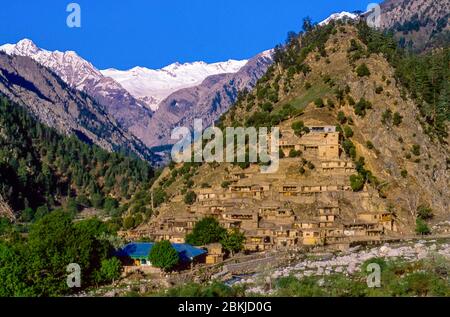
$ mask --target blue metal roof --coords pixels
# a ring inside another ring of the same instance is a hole
[[[138,259],[143,258],[147,259],[150,252],[154,244],[155,243],[146,243],[134,242],[128,244],[121,249],[118,253],[119,256],[123,256]],[[178,253],[181,261],[183,262],[187,262],[203,254],[208,252],[204,250],[193,246],[188,244],[181,244],[173,243],[171,244]]]

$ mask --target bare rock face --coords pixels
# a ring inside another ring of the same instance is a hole
[[[124,128],[94,99],[84,93],[70,87],[59,77],[53,72],[30,58],[16,55],[10,56],[0,52],[0,92],[13,101],[25,107],[42,122],[65,134],[75,135],[87,143],[94,143],[109,151],[125,150],[136,153],[139,157],[150,160],[154,159],[153,155],[146,147]]]
[[[386,0],[381,5],[381,28],[393,30],[397,38],[406,46],[419,50],[427,49],[439,46],[450,39],[450,2],[447,0]]]
[[[267,51],[249,60],[249,62],[236,73],[232,74],[222,74],[210,76],[203,81],[201,85],[190,88],[182,89],[172,94],[161,103],[158,110],[152,118],[150,126],[153,133],[147,135],[142,141],[148,145],[155,146],[174,143],[176,141],[170,139],[171,132],[174,127],[181,126],[192,127],[194,118],[202,118],[204,128],[210,125],[216,120],[235,102],[239,91],[252,88],[256,83],[258,79],[264,75],[267,69],[272,63],[271,51]]]

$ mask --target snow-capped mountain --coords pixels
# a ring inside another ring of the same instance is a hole
[[[339,13],[335,13],[331,15],[326,19],[319,23],[319,25],[325,25],[334,20],[349,19],[353,20],[358,18],[358,15],[356,14],[344,11],[343,11]]]
[[[134,153],[142,158],[152,161],[158,160],[145,145],[126,129],[110,114],[106,112],[104,107],[89,95],[69,86],[51,69],[43,66],[28,56],[11,55],[0,52],[0,95],[5,96],[12,101],[19,104],[30,112],[42,123],[54,128],[63,134],[75,136],[89,144],[95,144],[109,151],[125,150]]]
[[[39,48],[29,39],[24,39],[15,44],[7,44],[0,46],[0,50],[10,55],[26,56],[32,58],[40,64],[53,70],[65,82],[72,87],[83,91],[88,81],[89,82],[100,80],[103,76],[93,65],[80,57],[73,51],[59,52],[61,51],[49,51]]]
[[[49,69],[71,87],[84,92],[95,99],[108,115],[116,120],[120,127],[132,134],[148,146],[161,145],[170,135],[170,128],[184,117],[190,117],[193,110],[197,111],[200,107],[208,120],[212,122],[233,103],[239,90],[252,87],[257,80],[264,74],[267,68],[272,62],[271,51],[266,51],[249,60],[236,61],[232,60],[225,62],[210,64],[199,62],[182,64],[174,63],[162,69],[154,70],[141,67],[136,67],[128,71],[122,71],[111,69],[101,71],[72,51],[63,52],[57,51],[50,51],[37,47],[31,40],[25,39],[15,44],[7,44],[0,46],[0,50],[12,56],[26,56]],[[171,98],[178,101],[178,97],[183,96],[183,111],[179,111],[174,115],[167,109],[165,100]],[[186,96],[186,89],[194,91],[201,91],[201,96]],[[159,116],[154,117],[155,113],[150,108],[156,109],[162,104]],[[223,95],[220,105],[215,101],[214,96]],[[161,123],[166,128],[160,130]],[[197,106],[189,108],[189,104]]]
[[[151,131],[154,131],[145,142],[154,146],[170,144],[175,141],[170,139],[172,129],[179,126],[188,127],[192,127],[193,120],[200,118],[203,120],[204,127],[213,123],[226,111],[235,103],[239,92],[245,89],[252,89],[260,77],[262,77],[273,62],[273,50],[267,50],[248,60],[246,64],[235,73],[227,73],[208,76],[202,83],[196,86],[177,90],[161,102],[151,121]]]
[[[175,63],[160,69],[155,70],[142,67],[137,67],[124,71],[113,69],[102,70],[101,73],[105,76],[110,77],[118,82],[136,98],[143,101],[155,111],[158,107],[160,102],[177,90],[192,87],[199,85],[209,76],[228,73],[236,73],[249,61],[245,60],[238,61],[233,59],[229,61],[210,64],[204,62],[184,63],[186,64]]]
[[[146,127],[153,113],[143,102],[136,99],[125,89],[117,82],[111,78],[105,76],[89,62],[85,60],[72,51],[63,52],[57,51],[50,51],[37,47],[30,39],[24,39],[15,44],[7,44],[0,47],[0,51],[3,51],[9,55],[29,57],[44,66],[50,69],[72,88],[82,91],[93,97],[96,101],[102,105],[107,113],[116,119],[121,126],[132,133],[141,140],[146,130]]]

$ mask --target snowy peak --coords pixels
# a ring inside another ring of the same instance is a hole
[[[343,11],[339,13],[335,13],[331,15],[326,19],[319,23],[319,25],[325,25],[331,22],[332,21],[344,19],[349,19],[354,20],[358,18],[358,15],[349,12]]]
[[[34,42],[28,39],[24,39],[20,41],[15,45],[15,49],[19,52],[23,52],[29,54],[37,54],[40,50],[35,44]]]
[[[59,52],[61,51],[49,51],[39,48],[30,39],[24,39],[15,44],[7,44],[0,46],[0,50],[10,55],[14,55],[30,57],[40,64],[53,70],[69,85],[80,90],[83,90],[88,81],[99,81],[103,76],[93,65],[79,56],[73,51]]]
[[[129,70],[106,69],[100,72],[105,76],[110,77],[118,82],[136,98],[145,102],[155,111],[158,107],[159,103],[175,91],[196,86],[202,83],[208,77],[213,75],[238,72],[248,61],[244,60],[239,61],[235,60],[227,60],[229,61],[209,64],[202,61],[182,64],[178,62],[156,70],[143,67],[135,67]]]

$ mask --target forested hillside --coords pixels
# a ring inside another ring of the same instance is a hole
[[[353,161],[356,173],[346,178],[353,192],[369,191],[369,205],[376,206],[381,201],[379,208],[393,212],[401,233],[412,233],[417,224],[416,217],[419,210],[430,207],[434,212],[433,222],[448,220],[448,172],[450,161],[448,144],[449,104],[449,48],[444,48],[421,54],[413,53],[399,47],[393,35],[369,28],[364,21],[333,21],[326,25],[313,25],[310,19],[305,19],[302,33],[289,32],[286,44],[275,47],[274,63],[251,91],[240,94],[236,103],[217,123],[216,127],[280,127],[301,136],[310,133],[308,126],[335,126],[340,135],[340,157]],[[301,151],[281,155],[279,176],[262,177],[255,173],[255,164],[248,162],[236,164],[172,164],[155,183],[155,193],[163,193],[165,203],[158,206],[156,223],[165,216],[177,217],[176,211],[196,207],[202,202],[194,198],[207,188],[219,191],[229,188],[234,173],[248,173],[247,179],[241,181],[246,184],[268,183],[275,188],[292,177],[291,183],[309,185],[326,185],[318,164],[311,164]],[[361,202],[349,207],[351,199],[341,198],[336,194],[331,201],[343,209],[347,208],[354,219],[362,207]],[[299,202],[298,217],[306,216],[306,205],[323,204],[324,200],[318,199],[312,203]],[[257,210],[258,202],[245,204],[245,210]],[[143,225],[140,229],[151,231],[152,227]],[[299,162],[288,167],[289,161]],[[277,177],[281,180],[279,184],[274,182]]]
[[[407,51],[398,45],[392,34],[371,29],[363,22],[357,23],[358,40],[362,42],[366,48],[359,44],[355,39],[351,39],[351,45],[347,53],[350,64],[355,65],[374,54],[382,54],[395,70],[395,78],[399,83],[398,87],[402,92],[402,98],[409,96],[415,101],[421,112],[421,121],[427,133],[443,142],[448,135],[446,126],[450,117],[449,97],[450,87],[450,50],[448,45],[432,52],[420,54]],[[316,51],[315,59],[317,63],[322,57],[329,64],[328,54],[325,48],[326,43],[332,34],[336,34],[338,30],[334,24],[313,28],[310,20],[306,19],[304,25],[305,33],[298,34],[290,32],[285,45],[276,47],[274,57],[275,63],[259,81],[256,87],[256,94],[241,95],[236,105],[220,120],[231,124],[242,123],[249,125],[259,125],[276,124],[289,117],[290,108],[300,106],[293,102],[287,103],[279,102],[282,98],[289,99],[290,94],[297,93],[294,89],[294,77],[301,75],[306,78],[311,71],[307,58],[310,53]],[[311,87],[311,83],[307,81],[301,92],[306,95],[311,95],[311,100],[307,99],[302,101],[315,101],[313,97],[320,94],[315,87]],[[346,87],[336,87],[332,92],[339,103],[343,102],[346,92]],[[336,84],[329,78],[324,75],[324,84],[333,88]],[[283,70],[286,74],[285,79],[280,74]]]
[[[134,193],[147,187],[152,179],[153,171],[147,162],[118,153],[110,153],[97,146],[86,144],[74,137],[61,136],[54,130],[43,125],[30,116],[26,110],[10,102],[5,98],[0,98],[0,195],[25,222],[44,216],[50,210],[63,204],[74,212],[84,207],[102,208],[106,205],[111,209],[129,200]]]

